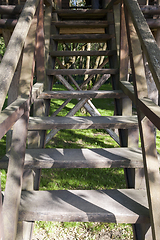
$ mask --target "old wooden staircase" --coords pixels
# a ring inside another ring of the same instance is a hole
[[[159,165],[156,147],[154,126],[160,130],[160,107],[148,96],[144,60],[148,65],[157,89],[160,91],[160,50],[150,30],[149,25],[159,34],[157,17],[160,12],[158,5],[146,6],[146,1],[139,1],[143,6],[139,6],[137,0],[112,0],[106,1],[102,9],[83,9],[79,10],[67,9],[58,9],[58,1],[46,0],[28,0],[26,1],[11,1],[12,5],[6,5],[6,1],[0,1],[0,27],[7,46],[6,51],[0,66],[0,139],[6,134],[7,144],[5,156],[0,159],[0,169],[7,169],[7,180],[5,190],[0,201],[0,238],[6,240],[16,239],[23,240],[31,239],[34,221],[64,221],[129,223],[133,225],[134,239],[141,240],[160,239],[160,188]],[[70,190],[38,191],[42,168],[124,168],[127,189],[102,190]],[[60,129],[91,129],[89,128],[104,129],[119,144],[121,148],[95,149],[60,149],[54,148],[48,149],[44,146],[53,138]],[[59,59],[71,56],[104,56],[104,60],[98,68],[66,69]],[[104,50],[58,51],[58,43],[63,43],[69,46],[70,43],[106,43],[108,49]],[[115,116],[102,116],[90,100],[94,98],[114,98],[115,108]],[[79,101],[65,117],[57,117],[57,115],[71,99],[76,99]],[[50,116],[49,110],[51,98],[65,99],[63,105]],[[89,91],[83,89],[97,73],[101,76]],[[58,80],[66,87],[67,91],[52,91],[52,87]],[[111,79],[113,91],[98,90],[107,81]],[[74,116],[77,111],[83,107],[90,113],[89,117]],[[75,75],[88,75],[84,82],[80,85],[74,80]],[[6,96],[8,96],[8,106],[4,107]],[[138,148],[139,132],[141,141],[141,148]],[[133,103],[136,108],[137,115],[133,114]],[[149,24],[145,20],[145,16],[149,16],[147,20]],[[133,77],[129,82],[129,75]]]

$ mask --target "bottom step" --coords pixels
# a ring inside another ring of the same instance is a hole
[[[121,190],[65,190],[43,191],[24,191],[22,192],[20,208],[19,216],[19,220],[32,221],[49,221],[70,222],[74,221],[85,222],[91,221],[92,222],[103,222],[126,223],[149,223],[149,213],[146,194],[145,190],[124,189],[126,190],[119,189]]]

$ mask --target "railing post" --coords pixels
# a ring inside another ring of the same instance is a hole
[[[149,206],[150,216],[152,230],[152,234],[153,240],[158,240],[160,235],[160,212],[158,211],[160,202],[160,192],[159,185],[160,181],[159,168],[156,148],[154,130],[154,126],[150,121],[141,111],[138,104],[138,98],[142,98],[147,97],[148,93],[147,92],[147,86],[145,76],[144,66],[142,60],[143,60],[142,56],[141,47],[138,37],[130,17],[128,15],[127,22],[127,28],[129,44],[130,52],[130,57],[132,72],[134,87],[135,94],[136,98],[136,103],[138,118],[140,132],[142,149],[143,155],[144,168],[146,184],[147,193]],[[128,8],[127,11],[128,13]]]

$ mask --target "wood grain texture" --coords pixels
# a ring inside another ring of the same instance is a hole
[[[113,148],[91,149],[64,149],[59,148],[55,149],[26,149],[25,160],[25,169],[40,168],[143,168],[142,152],[141,149],[135,148]],[[8,152],[0,161],[0,168],[7,168],[9,158],[10,154]],[[159,160],[159,166],[160,164],[160,158]]]
[[[116,50],[112,50],[100,51],[54,51],[50,50],[50,55],[53,56],[57,57],[64,56],[64,57],[71,56],[108,56],[116,54]]]
[[[84,34],[63,35],[52,34],[52,39],[61,43],[66,42],[71,42],[69,43],[73,42],[82,43],[90,42],[91,43],[98,42],[102,43],[107,41],[106,40],[110,39],[115,36],[107,34]]]
[[[103,117],[105,116],[97,116],[93,117],[30,117],[29,124],[29,130],[40,130],[55,129],[59,128],[60,129],[92,129],[97,128],[101,129],[106,128],[113,128],[124,129],[131,128],[137,125],[138,124],[136,116],[127,117],[121,116]]]
[[[54,91],[42,92],[39,96],[38,98],[48,99],[55,98],[60,99],[77,98],[122,98],[124,96],[123,92],[119,90],[111,91],[95,91],[89,90],[87,91]]]
[[[103,222],[126,223],[141,223],[139,222],[148,223],[149,221],[149,213],[147,203],[146,195],[145,191],[127,189],[125,190],[102,190],[104,191],[96,190],[74,190],[42,191],[38,191],[22,192],[21,205],[20,204],[19,218],[20,220],[33,221],[37,220],[50,221],[64,221],[71,222],[69,221],[92,222]]]
[[[61,27],[65,28],[65,27],[69,28],[67,27],[75,27],[80,28],[78,27],[82,28],[84,27],[87,28],[103,28],[107,27],[109,23],[108,21],[100,20],[87,20],[71,21],[67,20],[69,21],[52,21],[52,24],[59,28]]]
[[[109,10],[103,9],[86,9],[78,10],[60,9],[62,10],[57,10],[55,11],[58,15],[60,17],[63,19],[95,19],[93,20],[98,19],[103,19],[106,15],[108,11]]]
[[[89,74],[87,75],[98,74],[116,74],[118,70],[116,69],[109,69],[105,68],[107,69],[47,69],[47,74],[50,75],[76,75],[74,74],[80,75]]]
[[[14,74],[16,68],[19,60],[22,49],[32,21],[33,17],[35,13],[37,4],[38,4],[39,0],[27,0],[25,4],[24,8],[18,21],[14,31],[12,35],[4,56],[1,63],[0,68],[1,75],[0,76],[0,110],[2,109],[8,90]],[[14,58],[12,57],[14,54]]]

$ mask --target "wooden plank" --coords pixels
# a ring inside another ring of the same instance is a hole
[[[92,222],[103,222],[126,223],[149,223],[149,213],[147,204],[146,193],[142,190],[123,189],[119,190],[72,190],[44,191],[32,192],[34,191],[26,192],[28,191],[22,193],[21,203],[19,215],[19,219],[22,220],[32,221],[36,220],[51,221],[64,221],[71,222],[69,221]]]
[[[106,128],[111,128],[126,129],[135,127],[138,124],[136,116],[127,117],[119,116],[106,117],[102,116],[96,116],[94,117],[30,117],[29,126],[29,130],[40,130],[57,129],[55,128],[64,129],[92,129],[97,128],[101,129]]]
[[[69,21],[52,21],[52,24],[59,28],[78,27],[77,28],[104,28],[108,26],[111,22],[106,21],[102,20],[87,20],[71,21],[67,20]],[[112,23],[113,25],[113,22]]]
[[[0,110],[2,109],[8,90],[14,74],[16,68],[18,63],[25,39],[28,33],[31,23],[32,20],[35,13],[36,7],[39,1],[40,0],[27,0],[25,4],[24,8],[19,19],[14,31],[12,35],[4,56],[1,62],[0,67],[0,73],[1,71],[0,80]],[[13,59],[12,55],[13,56],[15,57]],[[18,41],[16,40],[19,39]]]
[[[76,75],[76,74],[80,75],[89,74],[87,75],[98,74],[116,74],[118,70],[116,69],[109,69],[105,68],[107,69],[47,69],[47,74],[50,75]]]
[[[91,28],[85,27],[87,28],[83,27],[83,28],[72,27],[66,28],[68,27],[62,28],[60,28],[59,33],[59,34],[63,35],[68,34],[105,34],[105,29],[103,28],[96,28],[96,25],[95,28]]]
[[[142,10],[143,14],[152,15],[159,15],[160,13],[160,6],[155,5],[157,6],[151,5],[143,5],[145,6],[141,6],[141,12]]]
[[[25,160],[25,169],[40,168],[143,168],[142,152],[140,148],[114,148],[92,149],[60,149],[62,148],[54,149],[38,149],[32,148],[34,149],[26,149]],[[4,157],[1,158],[0,163],[0,169],[6,169],[8,165],[8,160],[11,153],[7,153]],[[159,166],[160,164],[160,157],[159,159]]]
[[[62,10],[57,10],[55,11],[58,15],[60,17],[63,19],[92,19],[96,20],[94,19],[103,19],[106,15],[108,11],[109,10],[103,9],[87,9],[77,10],[61,9]]]
[[[16,25],[18,20],[16,19],[0,19],[0,28],[14,29],[14,28]]]
[[[61,36],[63,35],[52,34],[52,39],[61,43],[61,42],[65,43],[63,42],[73,42],[82,43],[91,42],[91,43],[95,42],[99,42],[102,43],[107,41],[105,40],[108,40],[114,37],[113,35],[107,34],[86,34],[70,35],[65,35]]]
[[[147,22],[149,26],[151,29],[155,29],[160,28],[160,20],[158,19],[147,19]]]
[[[15,239],[17,230],[18,217],[18,213],[21,193],[22,181],[23,170],[24,164],[25,152],[26,144],[27,132],[27,128],[29,113],[27,110],[24,115],[15,123],[13,130],[13,134],[11,147],[11,151],[8,168],[6,185],[4,194],[3,209],[2,214],[3,212],[3,217],[4,239]]]
[[[52,56],[58,57],[65,56],[63,57],[74,56],[110,56],[116,54],[116,50],[112,50],[100,51],[52,51],[51,49],[50,54]]]
[[[0,14],[14,15],[19,14],[22,12],[23,6],[21,5],[15,5],[17,6],[13,5],[0,5]]]
[[[111,98],[122,98],[124,96],[123,92],[119,90],[111,91],[95,91],[89,90],[87,91],[54,91],[50,91],[41,93],[41,95],[37,98],[48,99],[54,98],[59,99],[78,98]]]
[[[19,89],[19,96],[22,96],[26,98],[30,98],[31,94],[31,90],[33,85],[33,81],[35,64],[35,51],[36,37],[37,21],[37,17],[35,16],[32,21],[28,34],[25,41],[23,53],[22,64],[20,78],[18,87]],[[18,222],[17,231],[17,237],[16,235],[17,240],[24,239],[29,239],[29,237],[32,231],[32,225],[33,223],[22,222]],[[32,170],[25,170],[23,173],[23,180],[22,189],[25,190],[33,190],[33,175]]]
[[[143,49],[146,56],[147,60],[149,64],[150,70],[152,74],[157,87],[160,92],[160,50],[156,43],[154,38],[144,17],[138,4],[136,0],[130,1],[131,0],[126,0],[124,1],[127,7],[127,9],[131,17],[135,28],[137,33]]]
[[[4,110],[1,112],[0,117],[0,140],[5,134],[14,124],[24,113],[24,110],[26,106],[26,99],[19,98],[11,104]]]

